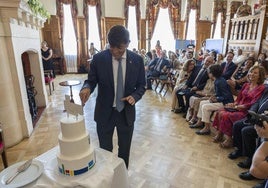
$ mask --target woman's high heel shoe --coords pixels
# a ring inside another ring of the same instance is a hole
[[[220,134],[216,134],[216,136],[214,136],[212,140],[214,143],[218,143],[223,141],[223,135],[219,133]]]
[[[225,141],[220,143],[220,147],[223,148],[229,148],[233,147],[233,141],[230,139],[226,139]]]

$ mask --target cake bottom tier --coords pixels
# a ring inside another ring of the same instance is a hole
[[[64,156],[60,154],[59,153],[57,157],[59,172],[61,173],[68,176],[74,176],[82,174],[88,171],[94,166],[95,162],[95,155],[94,150],[92,147],[89,152],[85,155],[78,158],[69,158]]]

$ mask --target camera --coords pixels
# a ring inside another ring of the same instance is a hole
[[[263,127],[263,121],[264,121],[268,122],[268,116],[264,114],[257,114],[256,112],[249,110],[248,111],[249,115],[248,116],[248,123],[252,124],[253,125],[257,125],[261,127]]]

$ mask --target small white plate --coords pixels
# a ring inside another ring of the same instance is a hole
[[[13,165],[3,170],[0,174],[0,187],[3,188],[17,188],[28,184],[32,182],[38,178],[42,173],[44,169],[43,163],[37,160],[33,160],[32,163],[29,168],[19,174],[10,184],[6,185],[5,183],[8,178],[16,173],[17,168],[24,163],[26,162],[24,161],[20,162]]]

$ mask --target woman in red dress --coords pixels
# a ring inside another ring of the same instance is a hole
[[[244,84],[240,92],[239,93],[237,98],[234,103],[226,104],[224,109],[218,110],[214,120],[213,125],[218,131],[216,135],[213,139],[214,142],[221,142],[220,145],[221,147],[226,148],[232,147],[232,129],[233,123],[246,117],[247,111],[251,106],[253,104],[259,99],[263,92],[265,88],[263,84],[265,77],[265,71],[263,67],[258,66],[254,66],[249,70],[248,75],[249,82]],[[226,136],[226,140],[222,142],[224,134]]]

